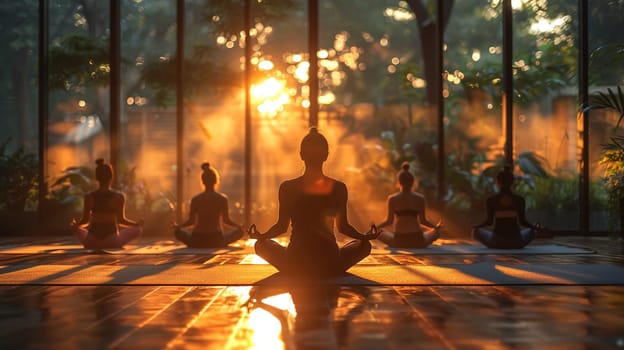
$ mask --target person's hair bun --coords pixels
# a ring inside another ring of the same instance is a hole
[[[409,171],[410,165],[408,162],[403,162],[401,166],[401,168],[405,171]]]
[[[210,169],[210,164],[208,162],[204,162],[203,164],[202,162],[201,169],[205,171],[206,171]]]
[[[103,158],[99,158],[97,159],[96,159],[95,163],[99,166],[104,165],[105,162]]]

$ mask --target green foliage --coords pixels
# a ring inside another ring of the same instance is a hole
[[[480,210],[486,198],[496,192],[496,175],[506,164],[506,160],[501,151],[491,156],[491,151],[481,146],[481,138],[469,136],[461,128],[450,131],[462,146],[447,152],[445,168],[447,192],[443,200],[449,208],[467,211]],[[409,162],[418,180],[418,189],[428,198],[434,199],[437,195],[437,144],[426,140],[434,138],[424,134],[422,125],[415,125],[411,127],[398,127],[401,124],[395,124],[397,127],[390,130],[382,131],[380,135],[389,162],[388,166],[378,165],[377,175],[380,180],[395,181],[395,175],[403,162]],[[522,152],[517,155],[515,162],[516,172],[516,186],[526,192],[527,196],[532,196],[538,184],[552,177],[547,169],[547,161],[533,152]],[[573,197],[578,191],[578,186],[570,193]],[[548,196],[548,191],[543,193]]]
[[[121,174],[119,178],[119,189],[126,197],[127,211],[133,215],[139,215],[147,213],[154,213],[173,212],[176,203],[175,196],[169,191],[161,193],[155,194],[151,192],[145,182],[137,178],[136,171],[136,167],[129,167],[122,165]]]
[[[496,176],[506,164],[506,159],[500,152],[490,160],[486,154],[486,150],[475,148],[474,153],[467,159],[461,162],[454,162],[456,155],[451,154],[446,158],[450,165],[447,169],[449,192],[447,196],[448,207],[465,210],[474,210],[482,208],[486,199],[497,191],[496,184]],[[514,167],[516,179],[515,183],[516,189],[525,189],[527,197],[533,196],[538,181],[549,177],[545,159],[532,152],[522,152],[516,156]]]
[[[616,223],[619,218],[619,210],[624,197],[624,136],[616,135],[611,138],[611,143],[604,145],[602,154],[599,163],[605,167],[604,178],[606,187],[608,194],[608,200],[610,211],[610,227],[614,228]]]
[[[521,185],[517,186],[518,192],[525,196],[527,209],[535,209],[548,212],[555,215],[563,211],[561,210],[578,209],[579,197],[578,198],[579,186],[579,178],[575,174],[567,173],[569,174],[560,173],[553,176],[534,177],[532,186],[528,187]]]
[[[624,74],[623,61],[624,63],[624,44],[611,44],[611,42],[621,42],[621,39],[615,39],[607,44],[599,46],[590,53],[590,85],[598,84],[605,85],[615,85],[621,83],[621,79]],[[624,1],[621,1],[622,5],[621,5],[624,9]],[[604,36],[600,38],[604,40]]]
[[[406,125],[402,123],[390,123],[387,130],[381,131],[380,136],[382,141],[382,145],[389,161],[388,165],[383,168],[384,177],[391,179],[393,183],[396,181],[396,174],[404,161],[410,163],[411,170],[416,174],[418,187],[427,197],[436,195],[436,183],[435,178],[437,158],[435,145],[424,135],[422,125]],[[420,137],[417,136],[421,133]]]
[[[576,55],[572,48],[562,45],[557,45],[549,42],[536,47],[533,51],[526,53],[518,53],[513,68],[515,73],[513,86],[514,92],[514,102],[526,105],[550,95],[554,91],[570,85],[574,71],[575,63],[572,58]],[[494,57],[483,59],[473,65],[471,69],[465,71],[465,77],[462,81],[462,86],[465,91],[472,89],[481,89],[487,92],[498,106],[502,100],[502,62]]]
[[[618,129],[621,123],[624,118],[624,91],[622,90],[622,86],[617,86],[616,91],[608,87],[606,92],[599,92],[589,97],[589,104],[583,108],[585,112],[596,109],[607,109],[612,110],[618,113],[619,117],[615,127],[616,131]],[[617,145],[614,141],[614,144],[617,148]]]
[[[621,214],[622,206],[624,203],[624,136],[617,134],[610,138],[610,142],[603,144],[602,154],[599,163],[605,167],[604,179],[608,195],[609,215],[609,226],[614,229],[617,222],[622,219]],[[615,111],[619,116],[613,131],[616,134],[624,117],[624,92],[621,85],[615,89],[607,88],[607,92],[599,92],[591,96],[588,105],[583,107],[583,111],[586,112],[596,109],[605,109]]]
[[[138,179],[136,175],[136,167],[130,168],[124,165],[122,165],[119,177],[118,189],[125,195],[127,211],[134,214],[152,212],[171,212],[174,208],[175,198],[171,192],[154,194],[150,191],[143,181]],[[50,191],[49,198],[59,204],[70,208],[76,211],[81,210],[84,196],[89,192],[97,188],[97,184],[94,171],[91,167],[81,166],[75,166],[64,169],[61,174],[54,182],[51,186]]]
[[[209,2],[210,6],[203,4],[195,8],[200,18],[206,23],[210,23],[218,32],[222,32],[228,35],[232,34],[237,35],[243,28],[243,20],[244,0],[213,0]],[[266,0],[259,2],[252,2],[252,8],[254,19],[270,22],[277,20],[281,20],[292,14],[297,4],[296,0]],[[216,22],[214,18],[220,18]]]
[[[91,167],[79,166],[65,168],[59,177],[50,185],[49,198],[62,206],[68,207],[75,211],[79,211],[81,208],[84,195],[95,189],[97,185],[94,179],[94,172]]]
[[[0,146],[0,210],[7,210],[11,212],[22,212],[26,209],[34,209],[37,196],[38,178],[39,174],[37,157],[33,154],[28,152],[22,147],[10,153],[8,149],[11,139],[6,139]]]
[[[184,64],[184,73],[185,95],[187,98],[195,96],[201,92],[211,89],[226,87],[239,87],[242,75],[240,72],[234,72],[226,66],[210,63],[210,59],[203,56],[203,54],[198,53],[193,57],[186,60]],[[143,71],[142,79],[153,91],[152,99],[154,104],[160,107],[165,107],[170,106],[175,102],[176,84],[177,74],[176,59],[175,59],[148,64]]]
[[[94,38],[90,37],[85,34],[71,34],[62,38],[59,45],[51,46],[49,56],[49,85],[51,89],[69,90],[77,87],[89,85],[103,86],[108,84],[110,72],[108,43],[107,38]]]
[[[196,19],[194,25],[202,28],[202,32],[210,31],[214,34],[208,42],[205,37],[193,38],[193,33],[187,31],[187,41],[198,43],[194,45],[184,59],[184,98],[196,98],[202,94],[212,95],[206,91],[217,92],[226,88],[238,88],[242,85],[243,74],[239,69],[234,70],[228,65],[232,63],[226,58],[218,56],[214,41],[218,33],[228,37],[232,35],[238,36],[244,30],[243,15],[243,1],[218,0],[209,2],[209,7],[204,3],[189,3],[187,8],[195,13],[190,17]],[[140,73],[140,82],[151,89],[151,102],[160,107],[171,106],[175,100],[178,57],[168,59],[146,62],[144,67]],[[292,15],[296,2],[292,0],[269,0],[253,6],[253,23],[263,23],[267,25],[277,20],[281,20]],[[236,52],[236,56],[231,57],[237,59],[241,52]]]
[[[399,71],[395,74],[386,75],[383,79],[381,86],[383,89],[384,95],[388,96],[385,102],[387,103],[416,102],[425,100],[426,92],[424,87],[419,88],[415,88],[412,83],[413,79],[424,76],[419,64],[412,62],[408,62],[399,66]]]

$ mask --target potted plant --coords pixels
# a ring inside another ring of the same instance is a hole
[[[37,222],[36,217],[36,208],[38,177],[38,163],[35,155],[26,151],[22,146],[11,153],[8,149],[11,139],[6,139],[0,146],[0,211],[2,218],[2,231],[10,234],[17,233],[22,233],[33,230]]]
[[[624,237],[624,136],[616,136],[611,137],[611,142],[604,145],[601,157],[599,163],[605,167],[604,173],[604,177],[608,195],[608,202],[610,210],[609,221],[609,226],[612,228],[616,226],[617,214],[619,214],[620,226],[620,235]]]
[[[615,112],[619,114],[614,130],[614,136],[610,137],[610,141],[602,145],[602,154],[599,163],[605,167],[604,178],[608,194],[610,225],[613,229],[619,216],[620,228],[620,237],[624,238],[624,136],[617,134],[621,123],[624,118],[624,92],[621,85],[614,89],[607,88],[606,92],[599,92],[591,96],[588,105],[582,110],[586,112],[595,109],[607,109]]]
[[[51,184],[47,198],[48,204],[46,222],[47,233],[56,233],[65,234],[69,229],[68,224],[72,218],[80,217],[84,195],[97,187],[94,178],[94,172],[91,168],[84,166],[72,166],[63,170],[58,178]]]

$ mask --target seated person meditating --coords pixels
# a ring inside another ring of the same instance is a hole
[[[70,224],[73,228],[76,235],[85,248],[92,249],[99,249],[120,248],[130,241],[137,238],[142,234],[143,221],[136,222],[125,218],[125,198],[122,193],[111,189],[111,185],[113,177],[113,168],[102,159],[97,159],[96,164],[95,177],[99,185],[97,189],[85,195],[82,218],[78,221],[74,219]],[[126,226],[119,228],[119,224]]]
[[[348,191],[344,183],[323,174],[323,164],[328,156],[328,141],[313,127],[303,139],[300,146],[300,156],[306,166],[302,176],[283,182],[279,189],[279,216],[277,222],[264,234],[259,233],[252,224],[248,236],[258,240],[255,245],[255,253],[282,272],[304,278],[326,277],[340,275],[368,255],[372,249],[369,240],[377,238],[378,234],[374,225],[367,234],[362,234],[349,224],[347,217],[347,207]],[[292,229],[289,245],[285,247],[271,239],[286,232],[291,223]],[[335,224],[339,232],[355,239],[342,247],[338,246],[333,230]]]
[[[391,247],[418,248],[424,248],[430,245],[434,241],[439,238],[439,230],[441,226],[441,221],[436,226],[427,220],[426,213],[426,203],[423,195],[412,190],[414,182],[414,177],[409,171],[409,164],[405,162],[402,167],[397,176],[400,191],[389,196],[387,200],[387,217],[385,221],[378,225],[379,229],[395,224],[393,231],[388,231],[382,230],[378,238]]]
[[[502,171],[497,174],[496,181],[499,189],[499,193],[487,199],[486,205],[487,215],[485,221],[480,224],[473,227],[472,233],[474,238],[490,248],[501,249],[517,249],[522,248],[531,242],[535,237],[538,226],[529,223],[525,217],[525,201],[523,197],[513,193],[511,188],[514,181],[514,176],[510,168],[506,166]]]
[[[183,223],[178,225],[174,224],[174,233],[176,238],[191,248],[204,248],[223,247],[239,239],[243,236],[242,226],[230,219],[228,207],[228,197],[225,195],[216,191],[216,188],[219,182],[219,173],[208,163],[201,164],[202,173],[201,180],[205,188],[204,192],[198,194],[192,198],[190,207],[189,218]],[[234,229],[224,232],[222,228],[222,223],[234,227]],[[194,225],[192,232],[183,228]]]

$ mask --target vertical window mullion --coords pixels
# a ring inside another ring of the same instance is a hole
[[[318,0],[308,0],[308,41],[309,63],[309,97],[310,101],[309,114],[309,126],[318,126],[318,118],[319,106],[318,101],[319,91],[318,68],[318,60],[317,53],[319,49],[319,25]]]
[[[110,39],[109,43],[110,77],[109,83],[110,95],[110,128],[109,132],[110,152],[110,162],[115,169],[119,169],[120,161],[120,141],[121,131],[120,120],[121,108],[120,104],[121,100],[121,51],[120,47],[121,37],[120,29],[121,25],[120,6],[120,0],[110,0]]]
[[[185,0],[177,0],[176,7],[176,101],[176,163],[177,161],[176,184],[177,202],[176,215],[178,222],[182,222],[182,207],[184,200],[184,194],[183,190],[184,186],[184,127],[185,123],[184,96],[185,85],[184,84],[184,56],[185,24]]]
[[[48,84],[49,65],[48,61],[49,39],[49,23],[48,0],[39,0],[39,48],[38,57],[39,61],[38,80],[38,152],[39,181],[38,194],[38,211],[39,223],[42,223],[46,213],[44,204],[47,192],[47,169],[46,165],[47,161],[47,152],[48,112],[49,108],[48,103]]]
[[[251,0],[244,0],[244,17],[245,39],[244,56],[245,54],[244,67],[245,97],[245,136],[244,169],[244,217],[245,225],[251,224],[251,177],[252,139],[251,134],[252,130],[251,119],[251,115],[252,111],[251,106],[251,60],[252,56],[251,47],[252,49],[250,32],[251,26]]]
[[[503,97],[502,101],[503,105],[503,119],[505,123],[504,155],[508,165],[512,166],[514,161],[513,150],[513,66],[513,12],[511,0],[503,0],[503,56]]]
[[[578,60],[578,97],[582,106],[587,106],[589,98],[588,87],[589,82],[588,73],[589,58],[588,47],[588,0],[579,0],[578,5],[579,26],[578,31],[579,35],[578,42],[579,53]],[[589,183],[590,179],[589,170],[589,125],[588,112],[580,112],[582,120],[582,129],[581,134],[582,144],[580,166],[580,210],[580,219],[579,223],[581,234],[586,235],[589,231]]]
[[[438,86],[437,117],[437,130],[438,158],[437,181],[438,192],[437,195],[438,204],[442,205],[446,194],[445,175],[446,158],[445,149],[444,111],[445,110],[443,89],[444,87],[443,79],[444,65],[444,24],[446,19],[444,17],[444,0],[439,0],[437,3],[437,29],[438,43],[437,47],[438,51],[437,74],[437,81],[435,82]]]

